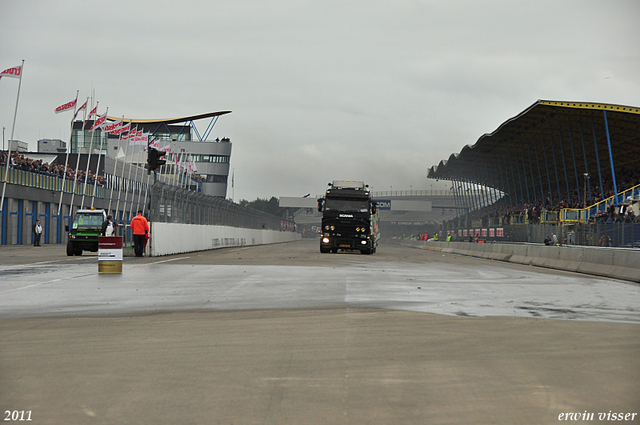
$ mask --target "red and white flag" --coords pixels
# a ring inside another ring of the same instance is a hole
[[[102,116],[101,116],[97,119],[89,130],[89,131],[93,131],[98,128],[101,128],[104,124],[106,120],[107,116],[106,113]]]
[[[107,132],[113,134],[117,134],[119,133],[115,133],[122,127],[123,120],[121,118],[120,120],[110,123],[105,123],[102,127],[102,131]]]
[[[150,144],[149,142],[149,147],[158,150],[160,150],[160,144],[159,146],[160,141],[157,139],[153,139]],[[148,141],[148,139],[149,133],[144,133],[143,136],[143,140]]]
[[[18,66],[16,67],[8,68],[0,73],[0,77],[20,78],[22,70],[22,66]]]
[[[77,98],[74,100],[66,103],[56,108],[55,111],[56,114],[68,111],[74,109],[77,103]]]
[[[77,109],[74,115],[74,121],[80,111],[87,108],[87,105],[88,99],[84,104]]]
[[[116,135],[120,135],[124,133],[129,132],[131,127],[131,123],[127,123],[126,125],[122,125],[121,123],[120,127],[115,130],[111,132],[111,134]],[[125,139],[128,137],[128,136],[129,135],[126,135],[120,138]]]
[[[97,104],[89,113],[87,120],[91,120],[93,117],[97,115],[97,106],[98,108]]]

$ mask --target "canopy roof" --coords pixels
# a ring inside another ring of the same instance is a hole
[[[125,123],[131,122],[133,124],[174,124],[187,122],[202,119],[215,117],[231,113],[231,111],[219,111],[217,112],[212,112],[195,115],[191,116],[175,118],[163,119],[141,119],[123,118]],[[114,121],[118,121],[123,117],[112,117],[108,116],[106,120]]]
[[[584,173],[588,173],[598,181],[599,176],[606,181],[612,181],[611,163],[617,175],[627,175],[630,170],[640,170],[640,108],[600,103],[568,102],[539,100],[517,116],[506,121],[494,133],[482,135],[475,144],[465,146],[459,154],[454,154],[428,170],[427,178],[459,181],[489,186],[524,200],[550,193],[556,200],[559,192],[578,193],[584,182]],[[623,182],[618,181],[618,189],[625,189],[619,185]]]

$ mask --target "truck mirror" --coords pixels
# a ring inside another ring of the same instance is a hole
[[[324,200],[323,198],[319,198],[318,201],[318,207],[317,207],[319,212],[323,212]]]
[[[376,208],[377,204],[374,202],[372,202],[372,213],[375,214],[376,212]]]

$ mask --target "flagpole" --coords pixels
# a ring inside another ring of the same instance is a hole
[[[119,193],[116,208],[116,216],[119,209],[120,200],[121,196],[122,188],[125,184],[124,174],[126,165],[126,159],[128,151],[128,147],[131,142],[131,140],[129,137],[129,143],[126,144],[122,170],[122,184],[119,189],[120,195]],[[122,223],[124,227],[124,209],[126,209],[126,205],[125,205],[123,210],[122,217]],[[125,203],[126,201],[126,191],[125,193]]]
[[[118,152],[115,156],[115,161],[113,173],[113,177],[111,185],[111,189],[109,201],[108,211],[111,212],[111,204],[112,202],[114,189],[117,177],[117,168],[118,162],[117,158],[119,153],[120,145],[121,140],[122,142],[122,137],[123,133],[120,133],[117,145],[117,152]],[[117,214],[115,210],[113,215],[115,220],[117,220]],[[130,128],[127,134],[130,135]],[[127,142],[129,141],[129,137],[127,137]],[[122,118],[124,121],[124,114]],[[130,120],[129,125],[130,127],[131,122]]]
[[[71,150],[72,135],[73,127],[73,122],[75,115],[77,105],[77,101],[79,90],[77,90],[76,100],[74,106],[74,117],[71,121],[70,128],[69,144],[67,147],[65,163],[63,173],[64,171],[63,177],[63,181],[62,183],[60,197],[58,211],[58,219],[61,220],[61,208],[66,180],[66,176],[68,164],[69,151]],[[70,206],[70,214],[71,214],[73,207],[72,203]]]
[[[143,215],[145,214],[146,204],[146,202],[150,188],[149,186],[150,174],[147,175],[147,180],[145,190],[145,194],[144,201],[142,209]]]
[[[170,143],[170,148],[172,161],[173,163],[171,167],[171,171],[170,171],[172,178],[172,185],[177,185],[177,179],[175,178],[177,161],[177,154],[178,153],[174,152],[175,146],[174,148],[173,143]]]
[[[94,181],[94,185],[92,195],[91,207],[93,208],[94,203],[96,195],[97,187],[97,179],[100,165],[101,161],[103,147],[105,138],[108,140],[108,133],[105,137],[101,137],[100,140],[100,146],[97,163],[96,168],[96,172]],[[108,215],[110,213],[111,197],[109,201],[109,206],[107,211]],[[121,138],[121,132],[119,134],[118,147],[119,149],[119,142]],[[113,193],[113,180],[112,183],[112,187],[111,196]],[[114,178],[115,176],[115,166],[114,168]],[[123,122],[124,117],[120,120]],[[105,153],[105,160],[107,155]],[[106,188],[105,193],[106,195]],[[107,110],[108,113],[108,107]],[[105,163],[106,165],[106,160]],[[117,165],[117,160],[116,163]]]
[[[139,204],[140,206],[140,201],[142,189],[138,191],[137,202],[136,200],[137,209],[140,210]],[[144,176],[144,167],[139,165],[137,165],[137,167],[135,177],[135,178],[137,182],[138,172],[140,170],[142,170]],[[142,181],[141,183],[141,189],[142,187]],[[144,177],[141,177],[141,181],[143,178]],[[142,152],[143,151],[139,152],[142,153]]]
[[[8,172],[11,160],[11,141],[13,140],[14,136],[15,125],[18,107],[22,76],[24,68],[24,60],[23,58],[20,70],[20,75],[15,108],[12,126],[11,135],[8,146],[5,174],[2,195],[0,202],[0,212],[4,212],[4,203],[6,188],[8,176]]]
[[[132,187],[131,182],[131,175],[133,164],[133,159],[135,154],[132,154],[132,159],[130,162],[129,172],[127,178],[130,183],[131,188]],[[133,198],[134,200],[133,187],[131,191],[132,193],[132,198],[130,208],[130,213],[129,217],[131,217],[133,212]],[[128,197],[128,190],[125,194],[125,204],[124,208],[126,209],[126,204]],[[123,169],[123,174],[124,172],[124,167]],[[134,150],[135,152],[135,148],[134,146]],[[137,172],[136,170],[136,174],[137,176]]]
[[[193,160],[192,153],[190,153],[189,156],[188,178],[188,189],[190,190],[192,179],[193,173],[192,166]]]
[[[78,136],[77,143],[77,158],[75,170],[75,182],[77,182],[78,173],[80,162],[80,143],[79,138]],[[75,184],[72,192],[71,205],[73,205],[75,196],[76,189],[77,189]],[[73,123],[76,117],[77,112],[74,111],[74,116],[72,120],[72,129],[73,127]],[[84,131],[83,132],[83,143],[84,141]],[[83,121],[83,130],[84,130],[84,126],[85,124]],[[86,186],[86,176],[85,178],[85,188]],[[84,200],[84,193],[82,199]],[[82,203],[81,206],[82,208]]]
[[[90,147],[87,162],[87,173],[85,178],[82,197],[81,204],[81,210],[84,206],[84,201],[86,193],[87,186],[87,182],[89,175],[88,173],[90,165],[90,161],[93,148],[94,131],[93,133],[92,131],[90,143]],[[86,120],[87,122],[86,115],[86,109],[87,111],[89,97],[87,97],[87,101],[85,103],[85,113],[83,125],[82,129],[83,141],[84,143],[85,132]]]

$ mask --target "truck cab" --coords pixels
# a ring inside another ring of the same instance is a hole
[[[107,215],[105,211],[101,209],[81,209],[76,212],[73,218],[71,229],[66,226],[66,229],[69,233],[66,251],[68,256],[81,255],[83,251],[98,252],[98,239],[102,231],[102,224],[106,219]]]
[[[336,181],[330,183],[324,198],[320,198],[318,202],[318,209],[323,215],[320,236],[320,253],[338,252],[338,250],[356,250],[364,254],[371,254],[376,252],[380,237],[379,228],[379,219],[377,209],[367,185],[358,181]]]

